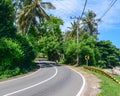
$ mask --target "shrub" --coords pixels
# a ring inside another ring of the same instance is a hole
[[[20,73],[20,69],[21,68],[17,67],[13,70],[8,70],[4,71],[4,75],[13,76],[18,75]]]
[[[21,48],[20,44],[16,41],[12,39],[8,38],[1,38],[0,41],[0,71],[3,71],[7,69],[12,69],[16,67],[17,65],[16,66],[14,60],[20,60],[20,57],[21,59],[24,55],[23,50]]]
[[[34,49],[32,45],[26,37],[22,35],[17,35],[15,38],[15,40],[21,44],[21,47],[23,51],[24,55],[22,58],[15,62],[19,65],[19,66],[22,70],[24,68],[27,69],[31,68],[35,65],[31,62],[35,59],[36,54]]]

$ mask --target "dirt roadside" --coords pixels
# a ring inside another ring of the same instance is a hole
[[[97,94],[101,91],[100,88],[100,84],[99,86],[100,79],[99,79],[95,76],[92,74],[86,72],[81,69],[83,68],[80,67],[68,66],[75,70],[79,72],[85,77],[86,83],[85,89],[83,95],[84,96],[97,96]]]

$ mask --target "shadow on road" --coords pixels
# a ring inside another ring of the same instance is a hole
[[[35,63],[40,66],[40,68],[44,68],[48,67],[59,66],[57,67],[61,66],[63,66],[57,63],[58,62],[48,61],[44,59],[38,58],[35,60]]]

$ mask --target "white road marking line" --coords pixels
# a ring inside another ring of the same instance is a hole
[[[81,76],[83,80],[83,84],[81,88],[77,94],[76,96],[82,96],[83,88],[84,90],[86,80],[85,79],[83,75],[79,72],[67,66],[67,67],[75,72]]]
[[[4,96],[8,96],[18,93],[22,91],[25,91],[26,90],[34,87],[44,83],[52,79],[57,75],[58,71],[59,70],[55,67],[54,66],[55,70],[55,74],[49,78],[45,80],[31,86],[24,88],[20,90],[18,90],[14,92],[3,95]],[[53,66],[53,65],[52,64],[52,66]]]

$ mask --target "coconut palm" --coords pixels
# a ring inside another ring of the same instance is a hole
[[[87,32],[91,35],[96,34],[98,34],[98,29],[97,31],[98,27],[98,21],[100,21],[100,19],[96,19],[96,14],[92,11],[87,11],[89,12],[85,13],[82,19],[82,21],[83,27],[82,25],[83,30]]]
[[[71,23],[71,27],[67,27],[71,30],[70,35],[71,33],[71,37],[76,37],[77,31],[77,26],[78,28],[77,23],[78,22],[73,21],[73,23]]]
[[[23,8],[18,11],[17,20],[18,28],[19,26],[20,30],[22,30],[23,33],[27,35],[30,27],[31,25],[35,25],[36,26],[38,24],[38,20],[44,20],[42,19],[46,18],[49,19],[49,17],[40,5],[41,4],[41,0],[31,0],[29,1],[27,0],[25,3]],[[37,17],[38,19],[37,21]]]
[[[78,33],[79,37],[82,33],[82,31],[78,24],[78,23],[79,22],[74,20],[71,24],[71,27],[68,27],[70,30],[68,33],[70,37],[76,37],[77,36],[77,32],[78,30]],[[78,28],[79,29],[77,29],[77,28]]]

